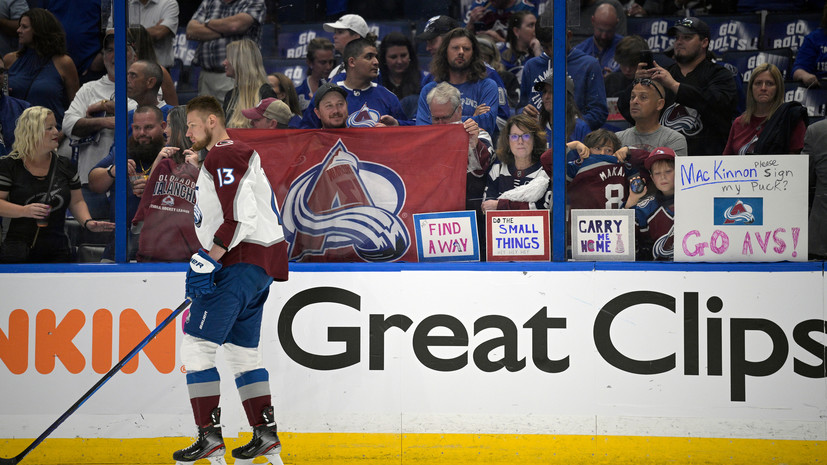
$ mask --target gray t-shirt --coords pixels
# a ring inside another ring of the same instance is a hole
[[[674,150],[677,156],[688,156],[686,140],[684,136],[675,130],[662,126],[650,133],[641,133],[633,126],[625,130],[615,133],[623,146],[634,146],[646,149],[650,151],[658,147],[668,147]]]

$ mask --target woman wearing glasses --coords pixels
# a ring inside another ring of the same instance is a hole
[[[783,103],[784,83],[781,73],[775,65],[767,63],[756,66],[751,75],[747,86],[746,111],[734,120],[723,155],[766,154],[799,154],[804,146],[804,136],[808,122],[807,111],[799,102],[794,101]]]
[[[540,162],[540,158],[546,147],[546,134],[535,118],[524,114],[520,114],[510,118],[501,133],[497,153],[498,161],[490,169],[482,205],[483,212],[491,210],[505,210],[548,209],[551,201],[551,183]]]

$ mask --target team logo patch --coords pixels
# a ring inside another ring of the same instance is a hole
[[[391,261],[402,257],[410,246],[410,236],[403,222],[398,216],[404,204],[406,195],[404,183],[399,175],[388,167],[376,163],[362,161],[344,145],[339,139],[322,161],[297,177],[290,187],[284,203],[283,213],[285,236],[290,243],[289,260],[310,259],[314,256],[332,258],[360,258],[365,261]]]
[[[358,111],[351,113],[347,120],[347,127],[374,127],[379,120],[380,116],[379,112],[368,107],[366,102]]]
[[[763,225],[763,198],[714,198],[714,225]]]
[[[665,109],[661,117],[661,123],[665,126],[681,133],[687,136],[693,136],[699,134],[703,129],[703,123],[697,110],[693,108],[682,105],[683,104],[674,103]]]
[[[161,205],[171,207],[175,205],[175,201],[173,197],[174,196],[168,195],[161,200]]]

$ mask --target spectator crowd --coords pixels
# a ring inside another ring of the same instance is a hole
[[[182,79],[197,70],[197,95],[212,96],[221,104],[226,127],[264,130],[349,128],[462,123],[469,136],[465,207],[483,218],[487,211],[509,209],[551,209],[554,189],[567,189],[567,208],[634,209],[639,260],[672,260],[676,157],[807,153],[810,157],[810,257],[818,260],[827,256],[827,147],[827,125],[816,121],[801,102],[785,97],[788,82],[819,89],[827,78],[827,11],[824,2],[792,2],[788,12],[821,13],[820,26],[807,35],[796,51],[789,75],[770,62],[756,65],[746,80],[712,52],[713,32],[705,19],[708,13],[760,10],[759,2],[721,2],[582,0],[579,24],[566,28],[565,62],[554,66],[550,6],[525,0],[473,0],[464,15],[436,15],[417,29],[377,37],[363,16],[351,13],[331,15],[318,32],[332,34],[332,41],[318,35],[306,44],[305,72],[300,82],[268,68],[263,43],[276,38],[263,35],[264,25],[278,21],[277,10],[266,0],[127,0],[127,47],[116,51],[109,2],[96,0],[0,0],[0,44],[3,91],[0,95],[0,263],[114,260],[115,198],[127,197],[127,259],[142,261],[186,261],[199,247],[192,222],[196,181],[206,153],[188,138]],[[628,17],[674,16],[666,34],[674,40],[666,51],[653,53],[644,37],[627,34]],[[120,117],[128,120],[126,192],[116,190],[114,129]],[[565,157],[553,156],[552,107],[554,96],[565,99]],[[115,115],[115,55],[126,54],[127,115]],[[196,46],[191,67],[182,67],[174,52],[180,29]],[[566,74],[565,90],[553,91],[553,72]],[[555,170],[565,173],[566,186],[552,186]]]

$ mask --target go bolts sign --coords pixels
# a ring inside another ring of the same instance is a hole
[[[593,323],[593,339],[595,351],[611,366],[628,373],[643,375],[663,374],[676,369],[678,356],[682,356],[684,376],[700,376],[701,356],[700,325],[705,323],[706,345],[705,376],[724,376],[724,344],[729,343],[730,397],[732,401],[746,401],[746,378],[771,376],[783,369],[790,355],[790,343],[795,344],[821,363],[815,365],[793,357],[792,372],[806,378],[825,378],[826,347],[820,341],[827,332],[827,321],[816,319],[800,321],[792,329],[791,335],[775,322],[761,318],[724,318],[725,302],[718,296],[708,296],[701,311],[699,292],[683,292],[680,316],[676,296],[654,291],[633,291],[614,297],[599,309]],[[484,372],[494,372],[504,368],[509,372],[518,372],[527,366],[527,357],[519,358],[518,343],[520,338],[531,337],[530,363],[544,373],[562,373],[570,367],[570,355],[549,357],[549,342],[557,332],[566,331],[567,318],[550,316],[549,308],[543,307],[525,321],[515,321],[506,315],[484,315],[469,323],[448,314],[433,314],[416,321],[404,314],[369,314],[366,341],[360,326],[326,326],[326,342],[336,343],[336,349],[314,351],[300,345],[295,336],[296,316],[312,304],[337,304],[346,312],[361,311],[361,297],[353,292],[335,287],[318,287],[299,292],[285,303],[278,320],[279,339],[287,355],[302,366],[316,370],[335,370],[359,364],[362,345],[367,342],[368,370],[384,370],[386,333],[390,331],[412,332],[412,351],[419,363],[432,370],[444,372],[456,371],[468,367],[470,355],[475,367]],[[615,344],[619,326],[613,328],[614,321],[625,311],[644,304],[674,314],[682,322],[683,342],[676,338],[673,346],[652,347],[653,357],[647,358],[626,354]],[[771,350],[761,360],[748,357],[747,337],[768,339]],[[469,324],[475,335],[487,329],[498,329],[502,334],[470,347]],[[438,347],[466,348],[452,358],[439,357],[431,350]],[[725,321],[730,327],[726,338],[723,330]]]

